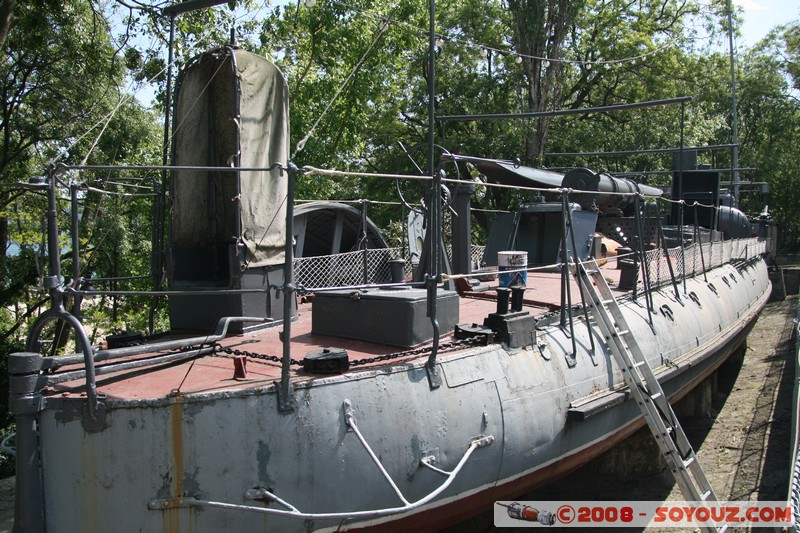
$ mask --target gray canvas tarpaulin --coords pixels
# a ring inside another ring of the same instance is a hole
[[[202,55],[191,62],[181,74],[175,106],[175,122],[173,138],[173,165],[180,166],[268,167],[274,163],[287,164],[289,155],[289,132],[288,87],[282,74],[274,64],[264,58],[245,51],[220,48]],[[206,171],[182,170],[173,172],[172,181],[170,244],[175,248],[216,247],[241,243],[246,250],[244,260],[248,268],[276,265],[284,262],[286,174],[275,168],[271,171]]]

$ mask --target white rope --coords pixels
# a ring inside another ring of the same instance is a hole
[[[347,199],[320,199],[316,200],[302,199],[296,199],[294,204],[302,204],[318,202],[352,204],[360,204],[366,202],[371,205],[404,205],[400,202],[392,201],[382,201],[362,199],[349,200]]]
[[[514,269],[486,271],[488,270],[482,270],[468,274],[451,274],[441,273],[443,281],[454,280],[468,278],[473,278],[477,276],[507,274],[520,272],[535,273],[541,271],[550,271],[562,267],[562,262],[535,267],[530,267]],[[631,256],[637,252],[631,252],[629,253],[594,259],[601,260],[617,260]],[[571,261],[567,264],[573,266],[575,263]]]
[[[639,192],[588,191],[559,187],[536,187],[504,184],[446,178],[441,181],[446,183],[471,185],[529,191],[531,192],[550,193],[573,195],[596,195],[601,194],[605,196],[635,197],[659,199],[673,203],[686,203],[682,201],[668,199],[658,195],[650,195]],[[400,174],[373,173],[327,169],[310,166],[303,166],[303,174],[333,177],[345,177],[349,176],[362,177],[372,177],[394,179],[407,179],[428,181],[434,179],[430,176],[423,176]],[[695,202],[698,206],[709,207],[699,203]]]
[[[322,169],[311,166],[304,166],[302,170],[305,174],[312,175],[316,175],[332,177],[345,177],[349,176],[364,177],[374,177],[396,179],[429,180],[434,179],[430,176],[425,176],[409,175],[395,174],[373,173],[349,171],[345,171],[326,169]]]
[[[85,184],[81,187],[88,191],[99,193],[105,195],[105,194],[118,196],[129,197],[152,197],[158,195],[155,193],[129,193],[117,191],[111,191],[94,187]]]

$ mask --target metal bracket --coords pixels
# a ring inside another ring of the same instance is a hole
[[[14,415],[34,414],[44,410],[44,399],[41,392],[46,382],[40,373],[45,359],[38,353],[21,352],[23,353],[13,353],[8,356],[9,384],[9,397],[8,407]]]
[[[177,497],[173,498],[166,498],[150,500],[147,505],[149,510],[162,510],[178,508],[184,508],[193,506],[197,501],[197,499],[192,497]]]
[[[542,358],[547,361],[550,361],[551,357],[550,351],[545,341],[537,341],[537,347],[539,351]]]
[[[278,402],[278,410],[282,413],[289,413],[294,411],[295,406],[294,397],[291,386],[287,387],[285,391],[280,380],[274,381]]]
[[[439,461],[440,453],[440,449],[438,447],[423,451],[421,454],[420,462],[425,464],[432,465],[436,465]]]
[[[437,366],[434,362],[432,365],[429,361],[425,366],[426,371],[429,382],[429,385],[432,390],[441,387],[442,381],[437,370]]]
[[[90,433],[95,433],[103,431],[110,425],[107,420],[107,409],[105,403],[101,401],[97,401],[94,417],[93,417],[88,403],[84,403],[82,409],[82,423],[84,430]]]

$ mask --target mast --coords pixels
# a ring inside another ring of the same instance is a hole
[[[731,181],[733,185],[733,194],[737,207],[739,202],[739,186],[740,180],[738,168],[739,168],[738,155],[738,118],[736,90],[735,63],[733,41],[733,28],[732,5],[731,0],[727,0],[728,31],[729,49],[729,55],[731,82],[732,100],[732,133],[733,137],[732,142]]]
[[[173,70],[175,39],[175,23],[178,15],[191,11],[221,4],[226,0],[188,0],[167,6],[162,9],[162,16],[169,18],[169,34],[164,113],[162,156],[162,164],[161,181],[154,204],[153,217],[151,275],[155,291],[159,291],[163,288],[165,260],[164,255],[164,239],[168,173],[166,169],[170,162],[171,146],[171,113],[173,101]],[[154,322],[157,297],[152,297],[148,320],[148,330],[151,335],[154,331]]]
[[[441,174],[435,172],[434,151],[435,147],[434,140],[435,112],[434,100],[435,94],[435,58],[436,54],[435,17],[435,0],[430,0],[429,9],[429,35],[428,116],[428,174],[433,177],[428,208],[428,225],[426,236],[428,257],[427,272],[424,277],[427,293],[427,314],[430,320],[433,334],[433,341],[431,353],[426,364],[426,369],[431,389],[439,388],[441,381],[436,369],[436,360],[439,344],[440,327],[437,315],[437,285],[441,280],[441,264],[440,259],[442,251],[440,247],[441,239],[441,196],[442,178]]]
[[[435,104],[434,106],[435,90],[435,72],[436,46],[435,23],[435,0],[430,0],[429,11],[429,61],[428,98],[429,98],[428,107],[428,174],[433,176],[435,170],[434,151]]]

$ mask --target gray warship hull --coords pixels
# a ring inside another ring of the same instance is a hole
[[[39,417],[41,471],[46,531],[131,531],[204,532],[257,530],[284,531],[378,526],[433,530],[501,500],[518,496],[577,467],[616,444],[642,425],[641,412],[627,396],[617,366],[599,339],[592,354],[588,335],[592,328],[575,327],[578,352],[572,365],[568,359],[571,343],[567,330],[556,324],[537,328],[537,342],[528,348],[508,349],[501,345],[477,346],[442,353],[437,362],[443,386],[430,389],[423,358],[417,357],[334,376],[308,379],[294,383],[294,412],[276,412],[276,385],[266,380],[233,389],[224,382],[200,392],[183,392],[179,386],[157,398],[131,392],[128,398],[116,397],[109,377],[104,429],[88,432],[83,425],[85,403],[78,390],[64,387],[48,396]],[[620,304],[665,391],[676,400],[716,369],[744,340],[771,292],[764,261],[755,258],[721,266],[686,281],[685,294],[695,295],[678,301],[669,288],[653,292],[654,317],[651,329],[645,305],[622,297]],[[168,369],[128,380],[157,382]],[[265,490],[291,506],[292,511],[267,500]],[[450,478],[420,463],[425,458],[440,471],[458,473]],[[412,508],[447,482],[447,488],[429,501]],[[459,465],[474,439],[485,440]]]

